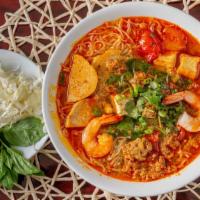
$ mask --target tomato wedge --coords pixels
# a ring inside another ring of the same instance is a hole
[[[152,62],[153,60],[157,58],[161,51],[161,42],[156,33],[152,32],[149,30],[145,30],[142,34],[140,39],[139,42],[139,47],[138,51],[139,55],[146,58],[148,62]]]

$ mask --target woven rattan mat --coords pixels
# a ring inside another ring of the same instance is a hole
[[[97,10],[115,3],[120,3],[124,1],[122,0],[113,1],[115,0],[19,0],[20,8],[14,13],[5,13],[5,24],[0,27],[0,48],[7,48],[10,50],[18,52],[27,56],[39,65],[43,67],[44,70],[53,51],[62,36],[72,27],[84,17]],[[49,141],[48,141],[40,152],[33,158],[36,165],[45,171],[46,176],[42,177],[22,177],[13,190],[6,190],[0,187],[0,200],[13,199],[24,200],[35,199],[33,200],[44,199],[54,200],[73,199],[116,199],[118,200],[127,199],[168,200],[191,200],[200,199],[200,181],[197,180],[176,191],[156,197],[136,198],[138,197],[120,197],[99,189],[92,186],[82,179],[71,170],[68,167],[59,157]],[[173,5],[179,3],[185,12],[188,13],[192,10],[198,8],[200,13],[200,0],[160,0],[161,3]]]

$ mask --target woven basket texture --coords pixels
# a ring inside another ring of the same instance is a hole
[[[15,13],[5,13],[5,22],[0,28],[0,48],[5,48],[25,55],[35,62],[45,70],[45,68],[56,46],[62,37],[75,25],[83,18],[99,9],[117,3],[125,2],[122,0],[19,0],[20,7]],[[47,200],[82,199],[90,199],[94,200],[98,199],[115,200],[126,200],[131,199],[136,200],[140,200],[144,199],[149,200],[193,200],[200,199],[200,180],[195,181],[178,190],[155,197],[146,197],[146,198],[118,196],[102,190],[90,185],[71,170],[68,167],[61,159],[53,147],[50,141],[47,141],[44,147],[32,160],[37,166],[44,170],[46,175],[43,177],[30,176],[20,178],[19,184],[15,185],[14,190],[5,190],[4,188],[0,188],[0,199],[3,200],[9,199],[26,200]],[[200,13],[200,0],[161,0],[155,2],[172,5],[180,5],[185,12],[189,14],[194,9],[198,9]],[[155,0],[148,0],[152,2]]]

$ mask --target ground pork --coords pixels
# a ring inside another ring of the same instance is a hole
[[[124,157],[127,159],[131,160],[135,159],[140,161],[144,161],[145,160],[148,153],[152,151],[152,144],[145,138],[137,138],[137,139],[130,142],[124,145],[123,152]]]
[[[179,146],[180,148],[180,143],[177,139],[175,134],[171,134],[173,135],[168,135],[163,138],[162,139],[160,144],[160,148],[162,153],[165,158],[169,160],[174,156],[175,151]]]

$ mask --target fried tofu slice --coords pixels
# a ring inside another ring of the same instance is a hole
[[[175,51],[170,51],[172,52],[168,52],[164,54],[161,54],[158,58],[154,60],[153,65],[154,63],[154,68],[164,72],[166,72],[170,74],[173,72],[176,64],[177,56],[177,52]]]
[[[84,127],[85,127],[92,118],[93,117],[91,105],[90,106],[89,101],[88,99],[84,99],[80,101],[75,103],[72,108],[66,119],[65,125],[67,128]]]
[[[175,26],[169,25],[171,26],[166,26],[163,31],[162,38],[163,39],[162,46],[165,50],[174,51],[179,51],[185,49],[187,44],[187,38],[185,34],[182,30]]]
[[[127,102],[131,100],[131,98],[127,97],[124,95],[111,95],[110,97],[111,103],[114,109],[114,112],[117,114],[121,115],[125,115],[127,112],[125,110],[125,106]]]
[[[92,65],[90,65],[88,61],[83,57],[77,54],[76,53],[73,57],[73,62],[69,78],[68,92],[67,101],[70,102],[76,102],[81,100],[91,95],[95,90],[97,85],[98,79],[98,77],[96,71]]]
[[[177,72],[178,74],[190,79],[194,80],[198,78],[200,65],[200,57],[196,56],[191,56],[187,54],[181,54],[180,57],[180,63],[177,69]]]
[[[107,62],[109,62],[111,60],[120,60],[118,59],[122,56],[121,55],[120,56],[121,52],[120,50],[112,49],[107,49],[109,50],[105,51],[106,52],[93,58],[92,65],[96,68],[100,67],[98,66],[103,66],[105,67]]]

